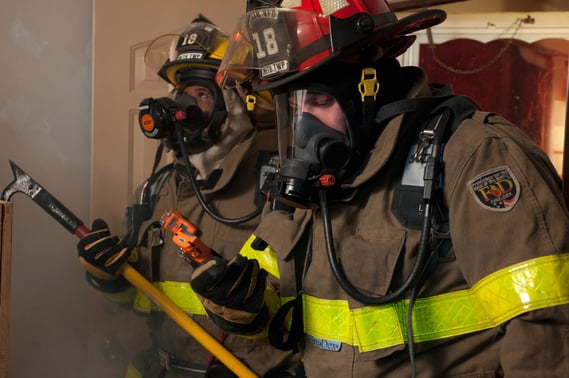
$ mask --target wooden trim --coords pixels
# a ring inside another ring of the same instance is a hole
[[[565,121],[564,140],[564,144],[562,166],[562,184],[563,195],[565,200],[566,206],[569,206],[569,82],[566,97],[566,108]]]
[[[0,201],[0,224],[1,228],[0,233],[0,322],[0,378],[8,378],[8,353],[9,331],[10,300],[11,262],[12,226],[12,203],[3,201]]]

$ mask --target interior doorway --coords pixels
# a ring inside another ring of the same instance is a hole
[[[455,92],[469,96],[485,110],[497,112],[519,127],[541,148],[547,153],[558,173],[564,179],[564,197],[569,204],[569,166],[565,152],[569,155],[568,139],[567,102],[569,42],[569,28],[564,20],[568,17],[567,12],[549,13],[537,13],[528,15],[513,13],[491,14],[451,15],[445,23],[433,29],[418,34],[418,41],[402,58],[403,64],[417,65],[424,69],[430,82],[451,84]]]

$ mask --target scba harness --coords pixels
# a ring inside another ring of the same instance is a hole
[[[401,178],[394,195],[392,211],[403,226],[415,229],[422,229],[426,223],[434,226],[422,230],[430,236],[431,244],[424,246],[424,256],[434,251],[438,254],[447,253],[450,249],[450,236],[448,232],[448,222],[445,211],[438,211],[432,216],[424,211],[424,205],[427,201],[440,202],[436,189],[442,189],[442,148],[454,130],[467,118],[480,108],[468,97],[454,95],[449,87],[434,87],[433,96],[401,100],[382,107],[375,117],[376,124],[381,125],[398,115],[411,112],[423,115],[422,119],[426,119],[414,134],[417,141],[409,143],[409,158],[401,168]],[[308,335],[310,340],[322,340],[333,343],[335,340],[324,340],[321,335],[339,334],[334,329],[354,330],[350,326],[310,318],[310,314],[318,314],[324,318],[337,319],[358,319],[360,317],[338,312],[338,307],[320,299],[298,294],[296,299],[289,302],[278,310],[269,329],[269,338],[275,347],[286,350],[294,347],[304,332]],[[292,322],[288,335],[283,335],[281,326],[288,313],[292,313]],[[382,308],[392,308],[398,300],[393,300],[383,306],[375,306]],[[334,324],[339,328],[314,329],[325,324]],[[361,344],[342,336],[340,341],[355,345]],[[363,342],[365,349],[369,348],[368,343],[380,345],[376,339]],[[295,249],[302,250],[306,249],[306,243],[299,243]],[[303,268],[294,267],[297,274],[302,274]],[[362,328],[367,328],[365,319],[360,319]],[[425,271],[432,271],[434,265],[430,264]],[[423,274],[421,280],[425,279],[428,274]],[[355,330],[354,334],[364,334]],[[297,282],[297,289],[302,284]]]
[[[473,100],[465,96],[454,95],[448,85],[440,88],[434,88],[434,96],[402,100],[387,105],[381,108],[376,117],[376,122],[382,123],[396,115],[404,113],[417,112],[426,114],[424,125],[420,130],[415,143],[411,145],[405,165],[402,171],[401,178],[394,195],[392,206],[392,212],[403,226],[413,229],[421,229],[423,223],[424,211],[423,205],[425,201],[440,200],[436,194],[435,189],[441,190],[444,184],[442,156],[444,145],[464,120],[472,116],[479,108]],[[445,208],[439,204],[438,209]]]

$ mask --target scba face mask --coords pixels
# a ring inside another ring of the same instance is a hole
[[[342,175],[350,160],[352,145],[348,120],[340,102],[332,95],[320,89],[310,89],[298,89],[281,93],[274,95],[281,166],[271,183],[270,188],[271,196],[291,206],[304,208],[316,206],[317,202],[315,195],[316,190],[323,186],[334,186],[336,178]]]
[[[148,98],[143,100],[140,105],[139,121],[143,134],[150,138],[163,140],[171,148],[177,148],[179,143],[176,128],[176,124],[181,127],[183,142],[187,145],[210,145],[218,140],[221,126],[225,120],[226,114],[225,105],[219,88],[208,88],[215,86],[210,82],[199,82],[187,86],[185,90],[176,93],[175,97]]]
[[[184,92],[176,93],[175,102],[185,114],[185,119],[181,122],[187,129],[192,130],[196,130],[204,127],[207,123],[209,116],[210,110],[207,113],[202,110],[193,96]]]

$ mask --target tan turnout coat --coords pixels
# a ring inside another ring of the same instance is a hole
[[[449,209],[449,222],[455,256],[452,261],[440,262],[420,291],[420,298],[469,288],[492,273],[524,261],[547,255],[556,255],[569,252],[569,216],[560,193],[558,178],[546,155],[515,127],[498,115],[477,111],[473,117],[464,121],[451,137],[444,149],[444,200]],[[415,260],[421,232],[401,225],[390,210],[402,160],[406,158],[408,151],[399,147],[400,141],[412,125],[412,115],[399,115],[389,122],[371,152],[366,166],[348,187],[357,189],[349,200],[330,204],[335,249],[349,280],[361,291],[372,296],[382,296],[395,289],[409,273]],[[569,306],[563,305],[524,313],[494,328],[440,340],[416,343],[414,355],[417,377],[568,377],[569,370]],[[312,224],[312,246],[302,286],[303,293],[317,298],[347,300],[351,309],[366,307],[347,295],[334,278],[326,254],[321,212],[317,210],[298,210],[293,214],[277,211],[267,213],[256,231],[278,254],[282,278],[281,287],[283,294],[294,295],[294,247],[304,229]],[[307,339],[304,352],[304,363],[308,377],[369,377],[398,378],[411,376],[410,358],[405,344],[363,352],[350,345],[342,344],[339,350],[327,350]],[[476,190],[492,172],[505,173],[515,184],[516,194],[506,210],[501,210],[476,195]],[[408,97],[429,96],[429,92],[424,74],[420,73]],[[370,324],[369,327],[382,327],[382,324]]]

